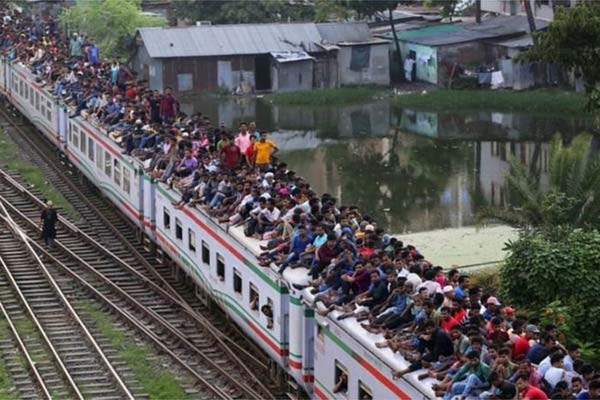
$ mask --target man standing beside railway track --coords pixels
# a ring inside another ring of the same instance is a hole
[[[49,199],[46,204],[46,208],[42,211],[40,219],[41,219],[42,231],[41,237],[43,238],[45,243],[49,248],[53,247],[55,236],[56,238],[56,223],[58,220],[58,215],[56,211],[53,206],[53,202]]]

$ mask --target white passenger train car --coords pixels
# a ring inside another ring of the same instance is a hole
[[[418,399],[435,397],[428,383],[418,381],[413,373],[398,381],[392,379],[391,370],[406,367],[406,360],[386,349],[378,349],[373,345],[379,338],[364,331],[352,320],[337,321],[333,318],[315,316],[311,293],[294,289],[292,284],[305,284],[308,280],[306,268],[287,269],[281,278],[274,266],[266,268],[258,265],[256,257],[260,252],[258,241],[245,237],[240,227],[226,229],[200,210],[187,207],[180,210],[174,207],[180,195],[163,184],[155,181],[145,172],[141,161],[121,153],[122,149],[110,138],[105,130],[80,117],[68,118],[72,110],[55,100],[50,88],[39,84],[26,67],[3,59],[0,63],[0,91],[24,115],[92,182],[143,232],[147,242],[156,244],[158,252],[168,255],[201,290],[199,294],[209,297],[223,309],[290,377],[290,385],[302,388],[311,398],[378,399]],[[349,376],[347,393],[331,393],[341,370]]]

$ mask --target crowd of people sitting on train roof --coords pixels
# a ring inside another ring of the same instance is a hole
[[[312,291],[318,312],[325,316],[334,311],[337,319],[356,318],[365,330],[382,338],[375,345],[403,355],[409,363],[406,369],[392,372],[397,379],[411,371],[421,371],[418,379],[435,378],[434,391],[446,398],[535,399],[600,399],[600,376],[591,365],[581,360],[578,346],[562,339],[555,325],[541,325],[539,319],[523,316],[497,298],[470,284],[470,278],[454,269],[446,274],[441,267],[433,266],[413,247],[385,234],[373,219],[352,206],[342,206],[329,194],[317,195],[306,181],[276,159],[277,145],[251,123],[240,123],[238,133],[230,134],[222,127],[213,127],[209,119],[198,114],[187,116],[180,112],[177,100],[168,88],[164,94],[148,90],[124,65],[101,63],[97,46],[83,35],[73,34],[69,41],[58,32],[53,19],[35,20],[5,10],[0,13],[2,20],[1,48],[5,56],[29,66],[42,85],[52,85],[53,93],[73,106],[73,117],[86,118],[104,126],[112,138],[123,147],[123,152],[141,158],[148,174],[182,192],[176,207],[199,207],[226,226],[242,226],[245,234],[263,241],[259,264],[266,267],[275,264],[282,275],[288,269],[305,268],[310,279],[307,285],[294,285],[296,289]],[[342,372],[334,389],[337,393],[347,390],[347,381]]]

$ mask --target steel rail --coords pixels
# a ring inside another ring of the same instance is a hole
[[[21,352],[26,360],[28,366],[31,370],[33,375],[43,394],[47,399],[53,399],[38,369],[36,364],[31,357],[27,348],[25,344],[22,340],[20,335],[18,331],[14,325],[9,315],[2,302],[0,300],[0,309],[3,315],[6,320],[13,335]],[[6,264],[1,256],[0,257],[0,261],[2,264]]]
[[[127,311],[123,309],[102,293],[85,279],[49,252],[29,236],[24,234],[26,240],[46,258],[59,267],[82,286],[128,322],[135,327],[171,357],[175,359],[178,363],[200,381],[212,390],[220,399],[227,400],[233,399],[221,389],[211,383],[191,367],[181,358],[165,345],[163,341]],[[4,220],[6,218],[0,215],[0,219]]]
[[[57,168],[50,158],[26,133],[20,125],[16,124],[13,120],[4,110],[0,110],[0,115],[4,117],[13,128],[20,133],[20,137],[24,138],[36,152],[45,162],[49,166],[60,176],[73,192],[75,192],[88,208],[92,210],[132,253],[134,256],[161,284],[159,285],[142,275],[107,249],[101,246],[100,250],[107,252],[125,267],[131,268],[132,272],[139,276],[146,281],[150,282],[164,291],[167,291],[179,306],[186,310],[185,312],[208,330],[228,354],[237,361],[247,374],[254,378],[257,383],[265,389],[269,393],[268,389],[262,384],[262,380],[257,377],[254,372],[243,362],[239,358],[225,343],[225,341],[242,353],[260,368],[264,370],[268,370],[268,366],[257,358],[246,349],[241,346],[226,335],[217,328],[206,318],[191,307],[179,294],[152,266],[139,252],[97,208],[79,189],[76,185],[67,178],[64,173]],[[97,242],[65,219],[62,223],[77,230],[88,240],[95,246]]]
[[[253,398],[265,398],[265,395],[270,395],[270,391],[267,390],[264,395],[259,393],[245,383],[234,377],[206,355],[205,353],[192,343],[180,332],[161,316],[157,314],[154,310],[150,309],[142,304],[130,295],[111,280],[88,263],[63,244],[59,240],[55,240],[55,245],[75,260],[89,272],[101,280],[102,283],[109,286],[142,313],[167,330],[189,349],[199,356],[206,362],[226,377],[245,393],[249,395]],[[0,205],[6,205],[32,228],[39,231],[37,224],[19,210],[4,197],[0,195]]]
[[[36,261],[48,281],[63,305],[77,324],[115,381],[127,399],[134,400],[133,396],[95,339],[77,313],[41,259],[30,244],[28,237],[10,216],[3,203],[0,206],[5,216],[0,216],[16,235],[25,245],[29,253]],[[12,283],[16,284],[12,274],[6,264],[2,262],[3,269],[10,278]],[[26,300],[19,288],[18,290],[21,300]],[[82,398],[81,392],[77,388],[76,393]],[[72,379],[69,374],[68,378],[71,383]],[[53,353],[58,356],[54,349]],[[37,328],[41,328],[40,324]]]
[[[183,303],[172,297],[168,291],[148,278],[132,267],[119,257],[79,228],[63,217],[59,215],[59,222],[73,233],[83,238],[104,254],[112,258],[122,267],[135,276],[170,302],[180,307],[183,312],[206,329],[221,346],[222,349],[245,370],[248,375],[257,383],[266,394],[271,394],[270,390],[266,387],[255,373],[225,344],[223,339],[229,339],[230,343],[234,343],[238,349],[260,366],[267,367],[254,356],[226,336],[216,328],[203,316],[196,312],[184,302]],[[30,191],[24,187],[4,171],[0,169],[0,177],[6,181],[17,190],[22,193],[40,207],[44,207],[44,203],[39,199]],[[181,340],[185,340],[191,346],[195,347],[184,335],[152,310],[148,310],[153,314],[153,317],[161,319],[161,323],[168,325]],[[125,295],[127,294],[109,279],[90,266],[92,273],[102,275],[102,279],[112,284],[117,288]],[[23,214],[5,198],[0,196],[1,200],[17,213]],[[73,256],[77,258],[80,263],[86,262],[71,252]],[[36,225],[31,220],[31,224]],[[70,251],[65,247],[65,251]]]

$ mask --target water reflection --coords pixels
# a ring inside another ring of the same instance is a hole
[[[366,104],[336,108],[276,107],[259,99],[218,100],[198,99],[183,108],[187,111],[199,110],[227,126],[235,126],[240,120],[255,120],[260,128],[273,132],[272,137],[282,150],[282,156],[292,169],[308,179],[320,193],[329,192],[346,204],[353,204],[370,213],[389,231],[396,233],[416,232],[473,225],[476,212],[483,204],[507,204],[505,177],[509,169],[508,160],[511,154],[527,164],[535,164],[542,172],[542,181],[547,182],[549,141],[554,132],[561,132],[567,139],[592,126],[592,121],[581,118],[494,112],[460,113],[418,112],[394,107],[387,99]]]

